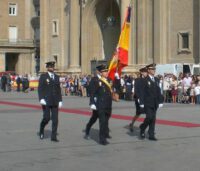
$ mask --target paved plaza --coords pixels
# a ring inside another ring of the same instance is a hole
[[[91,113],[88,104],[90,99],[75,96],[67,97],[63,97],[64,104],[59,114],[59,124],[58,135],[59,143],[55,143],[50,141],[51,122],[46,128],[44,140],[40,140],[37,135],[42,114],[38,100],[36,91],[25,93],[10,92],[6,93],[0,92],[0,171],[200,171],[200,106],[188,104],[164,104],[163,108],[158,110],[157,117],[156,136],[159,140],[156,142],[149,141],[148,139],[142,140],[138,138],[139,133],[138,127],[142,120],[136,121],[135,130],[132,134],[126,127],[130,122],[131,117],[135,112],[134,102],[127,101],[113,102],[113,114],[110,120],[110,127],[112,139],[109,140],[110,144],[106,146],[98,145],[98,121],[93,127],[91,131],[91,140],[85,140],[83,131]]]

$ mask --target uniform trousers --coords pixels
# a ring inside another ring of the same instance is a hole
[[[99,123],[99,128],[100,126],[99,131],[100,129],[99,134],[99,140],[101,141],[105,141],[109,134],[108,121],[111,115],[111,109],[100,109],[99,111],[98,109]]]
[[[136,115],[139,116],[139,115],[144,113],[144,108],[141,108],[139,102],[138,103],[138,98],[135,98],[135,103],[136,111]]]
[[[2,84],[1,87],[2,85],[2,89],[5,93],[6,91],[6,83],[0,83]]]
[[[97,110],[93,110],[92,116],[91,117],[89,121],[86,126],[86,130],[84,131],[86,131],[86,135],[89,135],[90,130],[92,126],[96,121],[99,117],[99,114]],[[109,132],[108,121],[107,122],[106,128],[107,126],[106,131],[107,129],[106,133],[106,136],[109,136]],[[112,113],[108,114],[108,117],[105,117],[109,120],[111,114]]]
[[[156,114],[157,109],[156,108],[146,107],[145,110],[146,117],[144,121],[140,126],[141,131],[144,132],[145,132],[146,129],[149,125],[149,131],[148,129],[149,137],[154,137],[155,132],[155,128]]]
[[[86,135],[89,135],[90,130],[92,126],[96,121],[98,118],[98,111],[97,110],[93,110],[92,115],[89,121],[86,126]]]
[[[40,133],[43,133],[44,131],[45,126],[47,125],[51,118],[52,122],[52,131],[51,138],[56,138],[57,133],[58,121],[58,106],[48,106],[42,105],[43,113],[43,118],[40,125]]]

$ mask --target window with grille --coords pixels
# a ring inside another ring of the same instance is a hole
[[[9,15],[12,16],[17,16],[17,4],[11,3],[9,3]]]

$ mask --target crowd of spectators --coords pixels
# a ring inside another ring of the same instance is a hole
[[[36,78],[30,75],[26,74],[22,75],[7,73],[2,73],[4,74],[0,75],[0,86],[2,91],[5,92],[9,92],[13,90],[15,90],[19,92],[21,91],[27,93],[29,90],[29,84],[30,80],[35,79],[39,79],[37,78]]]
[[[169,103],[181,103],[200,104],[200,75],[191,75],[188,73],[186,74],[180,73],[178,77],[172,74],[158,75],[156,76],[159,78],[160,82],[161,93],[163,94],[164,98],[164,102]],[[78,76],[68,76],[65,78],[60,78],[63,80],[61,84],[63,91],[63,95],[68,95],[66,96],[73,95],[88,97],[89,95],[89,84],[91,77],[90,75],[82,75]],[[119,94],[119,98],[125,100],[131,101],[134,100],[134,85],[135,79],[140,76],[137,74],[133,74],[131,75],[125,75],[121,76],[119,85],[120,84],[118,92]]]
[[[161,89],[163,93],[165,102],[178,103],[183,103],[200,104],[200,75],[191,75],[188,73],[184,75],[181,72],[177,78],[176,76],[171,74],[167,74],[163,76],[159,76],[161,84]]]
[[[174,74],[157,75],[160,81],[160,85],[161,91],[164,97],[164,102],[169,103],[181,103],[200,104],[200,75],[193,75],[180,73],[178,76],[172,75]],[[63,96],[76,96],[89,97],[89,85],[92,75],[81,74],[79,75],[73,75],[61,76],[60,79],[61,87]],[[38,79],[38,77],[34,77],[26,74],[24,75],[18,75],[4,74],[0,76],[0,83],[2,91],[11,91],[13,83],[16,82],[17,87],[13,90],[27,92],[29,91],[29,83],[31,80]],[[125,100],[130,101],[134,101],[134,83],[136,78],[139,77],[139,74],[133,74],[129,75],[122,75],[119,80],[119,84],[117,92],[119,94],[119,98]],[[113,83],[113,87],[115,90],[115,83]]]

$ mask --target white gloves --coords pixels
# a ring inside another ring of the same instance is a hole
[[[159,108],[163,107],[163,104],[159,104]]]
[[[143,103],[141,106],[140,104],[140,108],[144,108],[144,107]]]
[[[46,101],[43,99],[41,99],[40,102],[41,105],[46,105]]]
[[[46,101],[43,99],[41,99],[40,102],[41,105],[46,105]],[[63,105],[62,101],[60,101],[58,105],[58,106],[60,109]]]
[[[115,76],[115,78],[118,79],[120,79],[119,75],[116,71]]]
[[[58,105],[58,108],[61,108],[63,105],[62,101],[60,101]]]
[[[95,105],[93,104],[89,107],[93,110],[97,110]]]

